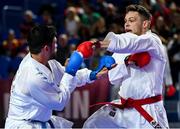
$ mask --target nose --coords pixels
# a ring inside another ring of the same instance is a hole
[[[125,22],[124,26],[127,27],[129,27],[129,22],[127,22],[129,21]]]
[[[125,23],[124,28],[126,31],[129,27],[129,25],[127,24],[126,25]]]

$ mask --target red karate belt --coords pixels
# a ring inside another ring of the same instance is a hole
[[[155,103],[161,101],[163,97],[161,96],[163,95],[158,95],[156,96],[143,99],[136,99],[136,100],[131,98],[125,99],[121,97],[121,104],[114,103],[108,102],[98,103],[90,106],[90,108],[95,106],[107,104],[111,105],[120,109],[129,108],[135,108],[149,123],[155,128],[162,128],[154,119],[148,112],[143,109],[142,105],[150,104]]]

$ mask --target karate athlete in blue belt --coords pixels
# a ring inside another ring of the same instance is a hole
[[[91,47],[89,51],[84,51],[85,46],[89,43],[79,46],[77,51],[73,52],[71,56],[67,66],[63,67],[60,63],[53,59],[52,58],[55,52],[55,45],[57,41],[56,37],[56,33],[54,27],[50,26],[40,26],[33,27],[28,37],[29,52],[22,61],[12,83],[10,100],[8,116],[6,120],[5,127],[7,129],[18,129],[25,128],[23,129],[58,128],[72,128],[73,123],[63,118],[55,116],[52,116],[52,110],[56,110],[60,111],[63,110],[70,98],[71,94],[77,86],[81,86],[87,83],[91,83],[95,79],[104,75],[107,74],[107,70],[100,72],[100,70],[96,72],[86,69],[77,70],[79,69],[84,58],[91,57],[93,49],[91,49],[94,44],[91,44]],[[102,63],[109,62],[106,57],[106,61],[102,61]],[[110,62],[110,66],[115,62]],[[112,57],[107,57],[111,60]],[[105,65],[101,65],[104,67]]]

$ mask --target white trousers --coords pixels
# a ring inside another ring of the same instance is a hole
[[[9,118],[7,118],[6,121],[5,125],[5,129],[40,129],[44,128],[42,127],[42,123],[38,122],[34,122],[23,120],[17,120]],[[59,128],[62,129],[60,128],[66,129],[64,128],[71,129],[73,125],[73,123],[72,122],[65,119],[61,117],[56,116],[52,116],[51,119],[52,122],[55,128]],[[48,122],[44,123],[46,124],[46,128],[51,128],[50,124]]]
[[[124,109],[124,110],[113,107],[109,105],[106,105],[102,107],[89,117],[85,122],[83,126],[84,129],[87,128],[96,128],[94,129],[102,128],[109,128],[122,129],[143,128],[154,129],[146,119],[144,119],[144,117],[139,114],[139,112],[132,108],[130,109]],[[161,117],[155,117],[158,116],[154,113],[156,112],[154,109],[153,113],[154,115],[152,116],[157,118],[156,119],[163,129],[164,128],[169,128],[167,119],[166,118],[163,113]],[[147,108],[148,110],[148,105]],[[162,118],[164,119],[161,119]]]

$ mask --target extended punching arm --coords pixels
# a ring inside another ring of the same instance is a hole
[[[96,76],[104,67],[108,69],[109,71],[111,69],[113,64],[115,64],[115,61],[113,57],[111,56],[106,56],[108,55],[101,57],[100,62],[96,70],[91,72],[90,75],[90,80],[95,80],[96,78]]]
[[[86,41],[82,43],[77,47],[77,50],[73,52],[66,67],[65,73],[66,72],[72,75],[72,76],[76,76],[75,75],[77,71],[80,67],[82,63],[85,58],[90,58],[88,57],[92,56],[93,52],[93,48],[99,47],[100,44],[97,42],[90,41]]]

